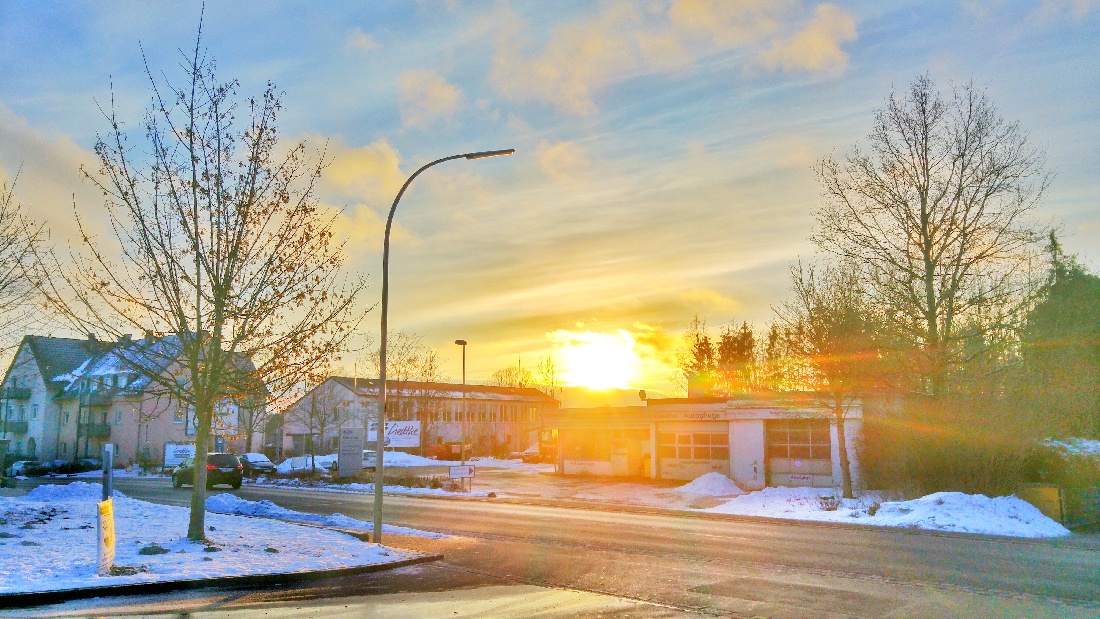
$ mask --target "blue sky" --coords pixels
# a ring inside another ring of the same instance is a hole
[[[453,2],[207,2],[203,39],[223,78],[237,78],[243,94],[259,94],[269,79],[285,92],[281,129],[287,140],[302,140],[333,157],[318,197],[343,211],[352,269],[369,273],[377,297],[383,217],[403,178],[429,159],[472,150],[517,148],[515,157],[441,165],[419,179],[398,210],[391,278],[391,326],[420,334],[445,354],[451,376],[459,375],[455,338],[470,340],[470,377],[477,381],[521,357],[525,363],[608,335],[633,345],[637,366],[628,386],[664,391],[677,337],[696,312],[712,325],[747,319],[761,328],[786,296],[788,264],[811,256],[812,211],[821,201],[812,166],[819,157],[844,154],[870,130],[874,109],[925,71],[943,88],[972,79],[1047,152],[1048,168],[1057,175],[1036,216],[1063,228],[1065,245],[1097,268],[1100,248],[1100,6],[1091,1],[846,3],[661,0],[630,2]],[[17,194],[29,211],[49,224],[58,243],[73,237],[72,209],[96,213],[100,202],[76,170],[90,159],[96,133],[107,128],[99,109],[113,98],[120,117],[136,128],[149,98],[141,54],[155,72],[178,79],[179,49],[193,45],[201,5],[130,2],[0,2],[0,179],[18,179]]]

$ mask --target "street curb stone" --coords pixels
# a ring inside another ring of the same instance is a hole
[[[163,593],[208,588],[234,588],[255,587],[263,585],[282,585],[330,578],[352,576],[385,571],[430,562],[442,560],[442,554],[421,554],[414,557],[392,562],[343,568],[333,568],[313,571],[214,577],[214,578],[148,582],[84,588],[33,592],[0,594],[0,608],[14,608],[46,605],[80,599]]]

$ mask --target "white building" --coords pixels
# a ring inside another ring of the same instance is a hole
[[[303,396],[283,412],[283,449],[287,455],[308,453],[311,441],[317,453],[336,451],[340,426],[361,427],[377,418],[378,379],[359,379],[347,377],[331,377]],[[466,434],[473,453],[479,455],[522,450],[536,441],[538,428],[544,424],[546,415],[559,408],[558,401],[533,388],[514,388],[467,384],[465,388]],[[426,450],[432,445],[462,441],[463,389],[462,384],[410,381],[387,381],[387,421],[421,421],[421,448]]]

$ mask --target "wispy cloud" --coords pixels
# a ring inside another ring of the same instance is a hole
[[[406,72],[401,75],[399,80],[401,113],[402,121],[405,127],[427,128],[438,120],[450,120],[458,109],[463,99],[462,91],[432,70],[421,69]]]
[[[361,53],[368,53],[380,48],[381,45],[374,37],[364,32],[361,28],[357,27],[349,31],[346,40],[346,45],[351,49]]]

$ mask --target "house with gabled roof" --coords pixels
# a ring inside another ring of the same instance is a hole
[[[422,450],[436,444],[462,441],[463,402],[465,393],[466,435],[474,454],[486,455],[502,451],[520,451],[537,441],[537,432],[547,414],[560,406],[559,401],[535,389],[452,383],[388,380],[387,385],[387,421],[420,421]],[[378,379],[331,376],[283,411],[284,452],[291,455],[308,453],[310,443],[315,443],[317,453],[336,451],[340,427],[363,427],[377,419]],[[322,434],[318,425],[309,421],[311,405],[315,416],[318,405],[333,409]]]
[[[163,378],[171,379],[179,371],[178,359],[182,350],[178,335],[150,336],[137,340],[124,336],[116,342],[102,343],[91,337],[87,340],[67,340],[60,338],[27,337],[2,384],[17,389],[17,384],[48,385],[37,402],[43,406],[34,410],[41,418],[38,424],[27,423],[26,440],[13,433],[11,446],[29,459],[50,460],[72,460],[85,457],[98,458],[105,444],[113,444],[118,462],[144,462],[153,465],[163,462],[166,447],[193,442],[196,431],[195,417],[192,409],[172,395],[163,385]],[[240,429],[241,415],[254,415],[262,404],[251,403],[263,398],[254,398],[248,403],[227,400],[220,403],[215,412],[213,449],[247,451]],[[26,393],[4,391],[6,405]],[[242,360],[242,370],[245,374],[253,369],[250,361]],[[42,355],[41,350],[52,351],[53,355]]]

